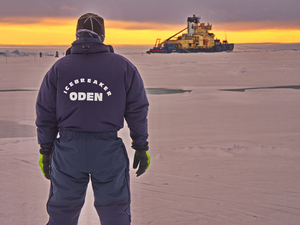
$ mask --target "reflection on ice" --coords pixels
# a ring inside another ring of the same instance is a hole
[[[25,137],[35,137],[36,135],[36,127],[34,126],[29,125],[19,124],[15,122],[7,121],[0,121],[0,138],[6,138]]]
[[[244,92],[247,90],[256,89],[300,89],[300,85],[290,85],[288,86],[282,86],[266,87],[260,87],[250,88],[246,88],[230,89],[220,89],[220,91],[229,91]]]
[[[162,94],[174,94],[179,93],[190,92],[193,90],[186,90],[178,89],[174,89],[158,88],[146,88],[146,93],[149,94],[161,95]]]
[[[37,91],[39,90],[27,89],[7,89],[3,90],[0,90],[0,92],[11,92],[26,91]]]

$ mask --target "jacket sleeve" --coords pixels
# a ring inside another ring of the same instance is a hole
[[[130,130],[130,135],[132,139],[132,147],[137,150],[148,150],[148,141],[147,143],[148,135],[148,124],[147,117],[149,104],[147,98],[143,82],[141,77],[139,73],[136,68],[132,64],[132,66],[127,72],[129,73],[126,88],[126,104],[125,119],[127,123]]]
[[[38,142],[42,148],[52,148],[54,144],[54,141],[56,137],[58,132],[56,114],[56,92],[57,94],[55,69],[56,68],[52,67],[45,76],[42,82],[38,95],[36,103],[36,122],[37,130]]]

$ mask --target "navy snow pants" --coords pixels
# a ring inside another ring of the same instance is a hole
[[[77,225],[81,209],[84,203],[88,183],[91,178],[95,201],[94,205],[100,218],[101,225],[129,225],[131,220],[130,207],[129,168],[129,161],[125,147],[121,139],[117,137],[117,132],[105,132],[97,133],[83,132],[65,131],[60,133],[60,138],[55,141],[51,159],[51,169],[50,173],[51,181],[51,185],[49,199],[47,203],[47,210],[50,217],[47,225]]]

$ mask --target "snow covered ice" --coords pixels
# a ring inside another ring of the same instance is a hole
[[[135,171],[131,168],[132,214],[132,225],[200,225],[204,224],[223,225],[242,224],[267,225],[300,224],[300,51],[282,50],[278,51],[263,51],[202,54],[166,54],[162,55],[134,54],[123,54],[136,65],[144,80],[150,103],[149,124],[151,164],[149,170],[142,176],[136,179]],[[53,57],[39,58],[29,57],[8,57],[0,56],[0,193],[0,225],[21,225],[46,224],[48,218],[45,205],[48,197],[49,183],[43,176],[37,163],[39,158],[34,121],[35,117],[35,101],[41,81],[46,72],[57,59]],[[99,223],[93,204],[93,194],[89,186],[85,205],[80,216],[80,225],[94,225]],[[131,161],[133,156],[127,127],[118,132],[125,142]],[[154,88],[158,90],[171,89],[187,90],[188,92],[159,94],[151,93]],[[245,91],[229,91],[241,88]]]

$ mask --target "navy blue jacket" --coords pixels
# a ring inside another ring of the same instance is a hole
[[[36,120],[38,139],[38,143],[44,148],[52,148],[58,131],[66,130],[92,132],[117,131],[123,127],[124,117],[130,130],[130,135],[133,141],[133,146],[141,147],[148,145],[147,116],[149,105],[141,77],[135,66],[125,58],[119,55],[114,53],[112,47],[100,43],[94,39],[87,39],[82,41],[75,41],[66,56],[57,61],[46,74],[40,88],[36,104],[36,112],[37,116]]]

